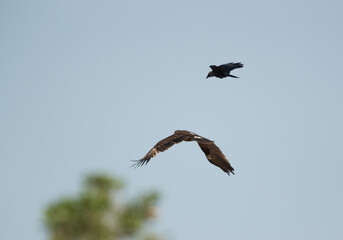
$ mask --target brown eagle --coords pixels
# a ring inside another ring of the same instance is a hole
[[[131,160],[135,162],[131,167],[138,167],[148,163],[157,153],[162,152],[168,149],[175,144],[179,143],[183,141],[196,141],[204,153],[209,162],[215,165],[220,168],[225,172],[230,175],[230,173],[234,174],[234,168],[230,164],[226,157],[221,151],[214,143],[214,141],[207,139],[196,134],[192,132],[184,130],[175,130],[174,134],[158,142],[142,159],[138,160]]]
[[[232,63],[229,63],[217,66],[216,65],[212,65],[209,67],[213,70],[209,72],[206,78],[212,77],[214,77],[212,76],[223,79],[221,78],[230,77],[237,78],[239,77],[230,74],[231,71],[237,68],[242,68],[243,66],[243,65],[241,62],[237,63],[230,62]]]

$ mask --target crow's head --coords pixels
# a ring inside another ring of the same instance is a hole
[[[213,71],[209,72],[206,78],[213,77],[214,75]]]

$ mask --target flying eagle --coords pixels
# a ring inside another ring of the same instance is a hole
[[[196,134],[192,132],[184,130],[175,130],[174,134],[158,142],[142,159],[138,160],[131,160],[135,162],[131,167],[138,167],[148,163],[158,152],[163,152],[171,147],[175,144],[179,143],[183,141],[196,141],[204,153],[209,162],[215,165],[220,168],[230,176],[230,173],[234,174],[234,168],[230,164],[226,157],[221,151],[214,143],[214,141],[207,139]]]
[[[243,66],[243,65],[241,62],[237,63],[230,62],[232,63],[229,63],[217,66],[216,65],[212,65],[209,67],[213,70],[209,72],[206,78],[213,77],[213,76],[223,79],[221,78],[230,77],[237,78],[239,77],[230,74],[231,71],[237,68],[242,68]]]

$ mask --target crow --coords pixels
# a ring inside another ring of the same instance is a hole
[[[237,68],[242,68],[243,66],[243,65],[241,62],[237,63],[230,62],[232,63],[229,63],[217,66],[216,65],[212,65],[209,67],[213,70],[209,72],[206,78],[212,77],[214,76],[218,78],[222,78],[229,77],[237,78],[239,77],[230,74],[230,71]]]

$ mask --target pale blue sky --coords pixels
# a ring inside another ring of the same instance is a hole
[[[1,163],[0,174],[0,239],[47,240],[42,223],[42,211],[49,202],[62,196],[77,193],[83,176],[90,172],[105,171],[123,178],[127,183],[129,196],[151,189],[161,190],[160,217],[151,227],[169,239],[207,239],[264,240],[343,239],[343,194],[342,190],[343,176],[342,80],[343,32],[342,1],[251,1],[34,1],[1,1],[0,6],[0,159]],[[215,141],[232,163],[236,174],[229,177],[218,168],[210,165],[196,143],[182,143],[157,156],[146,167],[135,170],[130,169],[131,159],[139,159],[159,140],[173,133],[177,129],[186,129]],[[205,79],[211,64],[220,64],[240,60],[246,66],[233,72],[239,79]]]

